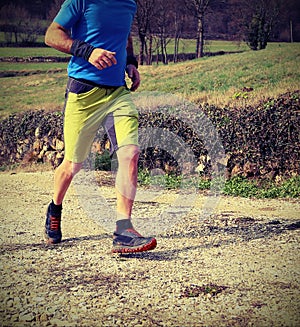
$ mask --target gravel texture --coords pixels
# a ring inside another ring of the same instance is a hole
[[[175,224],[168,229],[157,228],[155,233],[158,241],[158,247],[152,252],[127,255],[114,255],[110,253],[112,242],[111,233],[106,230],[100,220],[91,219],[90,212],[78,198],[75,185],[71,187],[64,203],[63,230],[63,242],[55,246],[46,246],[43,242],[44,215],[52,194],[53,171],[38,172],[6,172],[0,174],[1,186],[0,206],[1,210],[1,261],[0,326],[11,326],[176,326],[300,326],[300,256],[299,245],[300,205],[298,200],[260,200],[226,197],[222,197],[213,212],[200,220],[205,195],[198,194],[191,209]],[[136,218],[159,215],[159,210],[164,210],[176,192],[166,191],[158,197],[143,197],[147,192],[141,192],[134,209]],[[115,201],[114,190],[110,185],[101,185],[101,192],[112,207]],[[99,216],[98,208],[94,216]]]

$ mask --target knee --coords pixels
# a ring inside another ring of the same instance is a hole
[[[72,163],[72,176],[74,176],[80,171],[82,167],[82,163]]]
[[[137,164],[140,152],[140,150],[138,146],[134,145],[130,145],[122,147],[117,151],[118,161],[121,162],[128,162],[132,164]]]
[[[65,159],[59,167],[62,170],[71,178],[75,176],[81,169],[82,167],[82,163],[74,163],[70,161],[66,160]]]

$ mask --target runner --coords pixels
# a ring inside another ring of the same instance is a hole
[[[113,247],[112,252],[119,253],[138,252],[150,250],[156,248],[156,239],[152,237],[143,237],[134,228],[131,222],[131,214],[137,186],[137,166],[139,154],[138,139],[138,113],[132,101],[130,91],[134,91],[139,87],[140,81],[137,62],[134,56],[130,31],[136,8],[136,1],[132,0],[66,0],[46,32],[45,43],[50,46],[65,53],[72,54],[68,67],[68,78],[64,116],[64,131],[65,153],[64,160],[55,172],[53,201],[48,205],[45,228],[45,236],[47,244],[55,244],[61,242],[62,237],[61,228],[61,217],[63,200],[75,174],[79,172],[85,159],[88,155],[95,135],[99,127],[103,125],[109,137],[111,148],[111,155],[116,153],[118,161],[118,171],[116,176],[117,210],[116,229],[113,236]],[[125,72],[132,82],[129,90],[125,83]]]

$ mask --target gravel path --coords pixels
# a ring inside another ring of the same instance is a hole
[[[64,241],[56,246],[43,245],[44,212],[51,197],[53,172],[32,172],[0,173],[1,189],[0,207],[1,211],[1,261],[0,326],[7,326],[152,326],[300,326],[300,254],[299,247],[300,203],[295,200],[262,200],[222,197],[213,214],[206,219],[199,219],[204,199],[202,195],[198,195],[193,207],[183,220],[168,230],[157,232],[158,247],[152,252],[119,256],[110,254],[112,241],[111,236],[95,219],[91,219],[76,194],[76,187],[71,187],[64,204],[63,235]],[[169,191],[165,196],[149,200],[141,198],[135,204],[135,217],[144,217],[166,207],[167,200],[175,194]],[[103,185],[102,191],[109,203],[114,204],[114,193],[112,187]]]

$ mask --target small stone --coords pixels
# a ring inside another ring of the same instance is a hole
[[[19,321],[27,322],[31,322],[35,320],[35,317],[33,313],[21,313],[19,316]]]
[[[14,302],[12,298],[8,298],[7,300],[6,298],[6,305],[8,308],[13,307]]]
[[[48,315],[46,313],[42,313],[39,318],[39,321],[42,322],[48,321]]]
[[[32,299],[36,302],[41,302],[45,300],[45,298],[43,297],[36,297]]]

